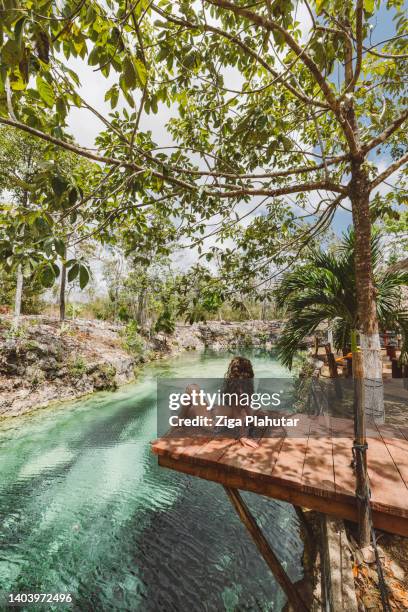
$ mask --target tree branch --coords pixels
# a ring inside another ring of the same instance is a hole
[[[353,77],[351,82],[347,88],[348,92],[349,91],[353,90],[358,79],[360,74],[362,65],[363,45],[363,9],[364,5],[363,0],[357,0],[356,13],[356,48],[357,53],[356,64]]]
[[[408,107],[404,112],[391,123],[384,131],[367,143],[362,147],[362,153],[365,154],[373,148],[383,143],[405,122],[408,117]]]
[[[41,131],[26,125],[20,122],[0,117],[0,124],[8,125],[30,134],[64,149],[86,158],[102,163],[115,166],[120,166],[138,171],[144,171],[149,172],[155,177],[172,184],[180,186],[191,191],[197,188],[194,184],[189,183],[177,178],[165,175],[157,171],[151,170],[138,165],[136,163],[105,156],[98,155],[88,150],[54,137]]]
[[[392,164],[383,172],[376,177],[370,184],[370,191],[376,187],[385,180],[392,174],[406,163],[408,162],[408,153],[407,153]]]
[[[306,183],[294,184],[270,190],[266,189],[238,189],[221,192],[208,192],[209,195],[222,198],[236,197],[249,195],[254,196],[263,196],[276,197],[293,193],[314,191],[319,189],[329,191],[335,192],[346,195],[348,194],[348,187],[328,181],[315,181]]]
[[[280,171],[269,172],[254,174],[238,174],[230,172],[212,171],[205,171],[184,169],[180,167],[175,168],[180,172],[184,172],[190,175],[203,176],[208,176],[221,178],[238,179],[245,179],[254,180],[266,178],[277,178],[306,173],[323,169],[330,165],[334,165],[338,163],[349,159],[349,155],[346,154],[334,157],[315,165],[307,165]]]
[[[296,97],[306,103],[325,109],[330,109],[329,105],[304,95],[289,83],[283,80],[284,76],[274,69],[257,53],[247,45],[239,38],[219,28],[206,24],[194,23],[169,14],[153,4],[152,9],[170,22],[180,25],[190,29],[198,29],[207,32],[211,32],[219,35],[234,43],[263,66],[276,80],[275,82],[282,82],[283,86]]]
[[[326,80],[318,67],[307,52],[301,47],[288,31],[279,24],[274,21],[247,9],[243,7],[237,6],[228,0],[203,0],[212,5],[220,8],[224,8],[247,19],[256,25],[260,26],[269,31],[275,31],[281,34],[289,47],[298,55],[315,80],[336,117],[342,127],[351,151],[352,155],[358,155],[359,151],[354,135],[353,131],[347,120],[343,115],[338,101],[330,85]]]

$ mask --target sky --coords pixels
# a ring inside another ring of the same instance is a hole
[[[117,73],[113,72],[106,80],[94,67],[89,67],[80,59],[69,59],[69,65],[79,76],[81,83],[80,93],[82,97],[102,114],[107,116],[110,111],[110,105],[104,101],[104,94],[109,87],[117,78]],[[105,126],[90,111],[73,108],[69,116],[69,128],[80,146],[94,147],[94,140],[99,131]],[[143,115],[141,121],[141,130],[151,130],[154,140],[161,146],[172,145],[172,140],[165,128],[165,124],[172,115],[172,111],[162,104],[157,115]],[[372,37],[372,44],[392,36],[393,32],[393,26],[390,14],[383,1],[380,10],[373,24]],[[352,223],[351,214],[339,208],[332,223],[332,229],[339,235]],[[304,4],[300,2],[297,12],[297,18],[301,25],[305,41],[311,24],[310,17]],[[197,253],[191,250],[184,250],[181,255],[176,255],[184,265],[191,265],[197,258]],[[229,71],[225,76],[228,87],[239,88],[239,76],[233,71]],[[387,159],[374,159],[375,163],[380,167],[386,167]],[[380,189],[384,193],[391,188],[385,185]]]

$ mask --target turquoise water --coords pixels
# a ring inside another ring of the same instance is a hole
[[[232,355],[227,353],[189,353],[168,361],[147,365],[138,382],[113,393],[101,393],[87,399],[39,411],[33,415],[5,421],[0,424],[0,594],[0,609],[8,610],[4,597],[10,592],[71,592],[74,602],[63,609],[87,611],[135,610],[169,612],[255,610],[280,610],[285,600],[283,595],[219,485],[160,468],[148,445],[156,434],[156,377],[222,377]],[[279,555],[291,578],[296,580],[302,577],[301,563],[302,546],[297,519],[292,508],[284,503],[247,493],[244,497]],[[289,375],[269,353],[258,351],[250,354],[257,377],[280,377]],[[55,609],[49,604],[30,609]]]

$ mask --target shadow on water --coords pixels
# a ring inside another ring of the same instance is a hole
[[[102,394],[61,408],[49,409],[0,427],[0,588],[4,592],[72,592],[74,601],[70,609],[85,611],[131,610],[156,611],[280,610],[284,602],[283,596],[220,486],[159,468],[148,444],[156,432],[156,375],[183,376],[190,375],[219,376],[230,358],[229,354],[190,355],[148,367],[139,383],[112,394]],[[289,505],[247,493],[246,500],[274,546],[293,581],[300,578],[302,546],[297,519]],[[257,374],[270,376],[272,371],[282,372],[268,353],[251,354]]]

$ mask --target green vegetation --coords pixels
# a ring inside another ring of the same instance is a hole
[[[68,369],[69,375],[75,378],[81,378],[86,372],[87,368],[87,364],[83,357],[80,355],[68,361]]]
[[[49,287],[60,275],[84,287],[89,278],[89,258],[66,251],[91,237],[104,247],[117,246],[146,266],[158,256],[168,256],[176,245],[196,249],[203,260],[216,266],[216,281],[206,279],[207,271],[197,281],[200,295],[184,295],[186,319],[192,321],[215,315],[222,304],[267,299],[278,268],[296,263],[311,240],[319,240],[341,206],[351,206],[356,235],[356,286],[361,332],[369,335],[378,332],[370,253],[370,214],[372,219],[396,213],[406,194],[406,85],[401,73],[406,56],[406,18],[401,1],[391,0],[384,9],[394,32],[384,42],[373,43],[376,23],[384,18],[375,2],[311,2],[302,24],[290,2],[260,2],[253,5],[217,0],[150,3],[144,0],[130,6],[120,1],[55,4],[24,0],[17,6],[7,2],[1,15],[0,124],[11,128],[14,140],[27,138],[46,161],[33,190],[23,175],[2,171],[9,185],[29,195],[30,209],[17,197],[13,203],[15,211],[3,226],[2,255],[14,271],[26,262]],[[81,95],[73,57],[91,68],[112,111],[104,115]],[[68,131],[71,109],[82,109],[102,127],[92,149],[74,142]],[[164,130],[172,144],[157,143],[145,121],[150,115],[160,118],[164,106],[172,108]],[[383,195],[377,190],[401,169],[397,191]],[[229,84],[230,74],[237,74],[237,85]],[[24,147],[17,144],[13,147],[17,158]],[[158,316],[169,321],[169,311]],[[10,251],[11,241],[19,247]]]
[[[351,211],[356,239],[354,257],[357,321],[361,337],[377,338],[379,329],[371,254],[371,224],[384,222],[391,233],[397,231],[392,222],[407,224],[399,209],[406,200],[407,129],[406,82],[402,76],[407,54],[406,17],[401,1],[391,0],[384,7],[372,2],[311,1],[302,24],[291,2],[259,2],[252,5],[219,0],[124,4],[121,0],[60,4],[26,1],[1,5],[0,135],[13,157],[0,168],[3,195],[11,193],[11,202],[4,201],[0,235],[0,253],[5,268],[17,276],[15,312],[19,313],[23,278],[35,275],[46,288],[60,282],[60,319],[65,319],[65,283],[77,283],[81,290],[89,283],[94,253],[119,252],[132,266],[125,285],[109,284],[110,300],[101,306],[100,316],[126,321],[137,321],[141,329],[170,329],[177,318],[191,322],[219,316],[225,307],[249,319],[259,307],[265,317],[278,273],[298,263],[313,244],[330,240],[330,225],[341,208]],[[92,72],[111,112],[98,111],[82,92],[76,67],[80,61]],[[69,132],[73,109],[99,126],[93,148],[75,141]],[[161,276],[157,285],[153,268],[166,258],[194,251],[196,258],[186,268]],[[386,15],[393,33],[382,41],[375,42],[376,25]],[[166,142],[157,142],[149,126],[157,120]],[[363,357],[366,367],[380,367]],[[171,109],[164,119],[163,108]]]
[[[352,230],[343,236],[341,242],[328,251],[319,248],[311,249],[303,263],[284,275],[276,292],[277,305],[285,310],[288,321],[278,342],[279,355],[283,363],[290,368],[297,349],[305,337],[313,334],[319,325],[327,321],[332,322],[334,347],[347,353],[351,350],[352,335],[360,326],[358,310],[354,261],[356,236]],[[403,339],[402,359],[408,360],[408,312],[402,305],[401,286],[408,284],[408,272],[391,270],[384,265],[383,254],[383,245],[380,233],[375,233],[371,239],[371,254],[376,294],[377,315],[382,330],[393,329],[400,331]]]
[[[65,301],[66,283],[78,278],[80,287],[84,288],[88,282],[90,274],[89,269],[77,248],[72,253],[72,245],[77,237],[77,226],[85,227],[88,221],[77,205],[83,194],[82,185],[91,181],[98,175],[98,167],[82,159],[15,130],[3,127],[0,131],[0,248],[0,257],[3,263],[0,272],[0,283],[7,286],[2,298],[4,304],[13,308],[17,317],[23,311],[36,312],[32,297],[39,296],[60,277],[60,303],[61,321],[65,316]],[[10,285],[12,278],[17,289],[11,290]]]
[[[22,314],[40,314],[44,309],[45,303],[42,297],[44,292],[44,288],[37,277],[31,275],[30,277],[26,277],[22,299],[21,310]],[[0,266],[0,308],[3,307],[5,311],[12,311],[15,299],[16,285],[16,277],[15,273]]]
[[[145,348],[145,343],[142,337],[139,332],[139,328],[136,321],[130,321],[125,327],[122,332],[123,341],[123,345],[126,350],[136,358],[140,358],[144,354]]]

